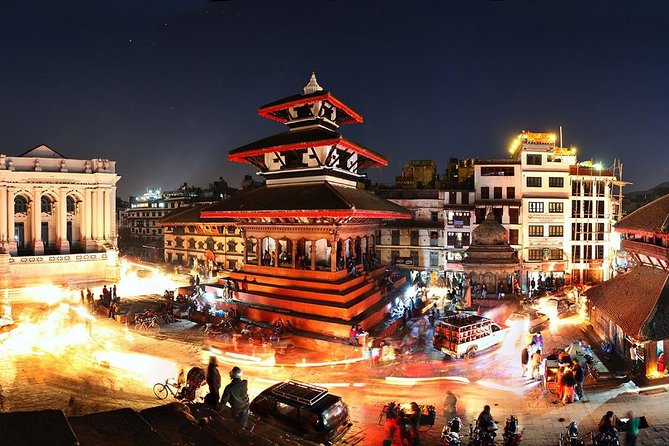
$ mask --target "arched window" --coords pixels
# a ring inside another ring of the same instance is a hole
[[[214,251],[215,247],[213,246],[215,245],[214,240],[210,237],[209,236],[206,240],[206,246],[208,250],[213,251]]]
[[[236,247],[237,243],[233,241],[230,241],[227,243],[228,247],[228,252],[237,252],[236,249]]]
[[[66,200],[66,209],[68,213],[74,213],[76,209],[76,203],[74,199],[70,196],[68,196]]]
[[[196,243],[195,239],[191,238],[188,241],[188,248],[191,249],[195,249],[196,247]]]
[[[49,198],[45,196],[41,196],[41,212],[44,213],[51,213],[52,208],[52,204]]]
[[[27,205],[27,200],[22,196],[16,196],[14,202],[14,212],[17,213],[27,213],[28,203]]]

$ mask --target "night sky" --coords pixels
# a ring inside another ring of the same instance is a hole
[[[554,132],[563,125],[565,145],[578,146],[580,159],[592,159],[609,166],[617,156],[624,164],[624,179],[635,183],[628,190],[646,189],[669,179],[669,2],[461,0],[436,2],[336,0],[286,1],[114,0],[24,1],[4,1],[0,10],[0,152],[12,156],[44,142],[70,159],[100,157],[116,160],[120,176],[118,196],[139,195],[150,185],[169,190],[185,182],[203,187],[220,176],[237,188],[244,174],[255,173],[251,167],[227,162],[228,150],[286,129],[283,125],[258,117],[257,106],[300,92],[314,70],[321,85],[364,116],[365,123],[341,128],[344,135],[389,157],[389,168],[367,172],[372,180],[390,182],[408,159],[434,159],[442,172],[449,157],[504,158],[509,141],[523,129]]]

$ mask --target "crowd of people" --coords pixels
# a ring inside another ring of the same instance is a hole
[[[409,408],[405,409],[393,402],[390,402],[385,409],[385,436],[384,445],[391,445],[398,431],[401,446],[416,446],[420,445],[420,441],[419,428],[421,423],[422,411],[416,402],[411,402]]]

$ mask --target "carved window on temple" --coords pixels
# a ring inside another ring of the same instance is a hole
[[[188,247],[191,249],[195,249],[196,245],[196,243],[194,239],[192,238],[188,240]]]
[[[300,149],[298,150],[288,151],[283,153],[284,161],[281,167],[283,169],[289,169],[296,168],[307,167],[307,163],[304,163],[304,159],[303,155],[307,152],[307,149]]]
[[[199,241],[198,243],[197,241],[197,246],[199,250],[203,250],[205,246],[205,243],[201,241]]]
[[[229,241],[227,242],[228,252],[237,252],[236,249],[236,247],[237,243],[233,241]]]
[[[180,237],[177,237],[175,240],[175,244],[176,248],[183,248],[184,246],[184,239]]]
[[[216,246],[218,251],[224,251],[224,244],[222,243],[217,243]]]
[[[210,237],[209,236],[206,240],[206,248],[211,251],[214,251],[215,247],[215,243],[213,239]]]

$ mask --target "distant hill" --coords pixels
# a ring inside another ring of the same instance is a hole
[[[669,193],[669,180],[668,182],[664,182],[650,189],[641,191],[626,192],[623,201],[623,211],[625,215],[630,213],[642,206],[656,199]]]

